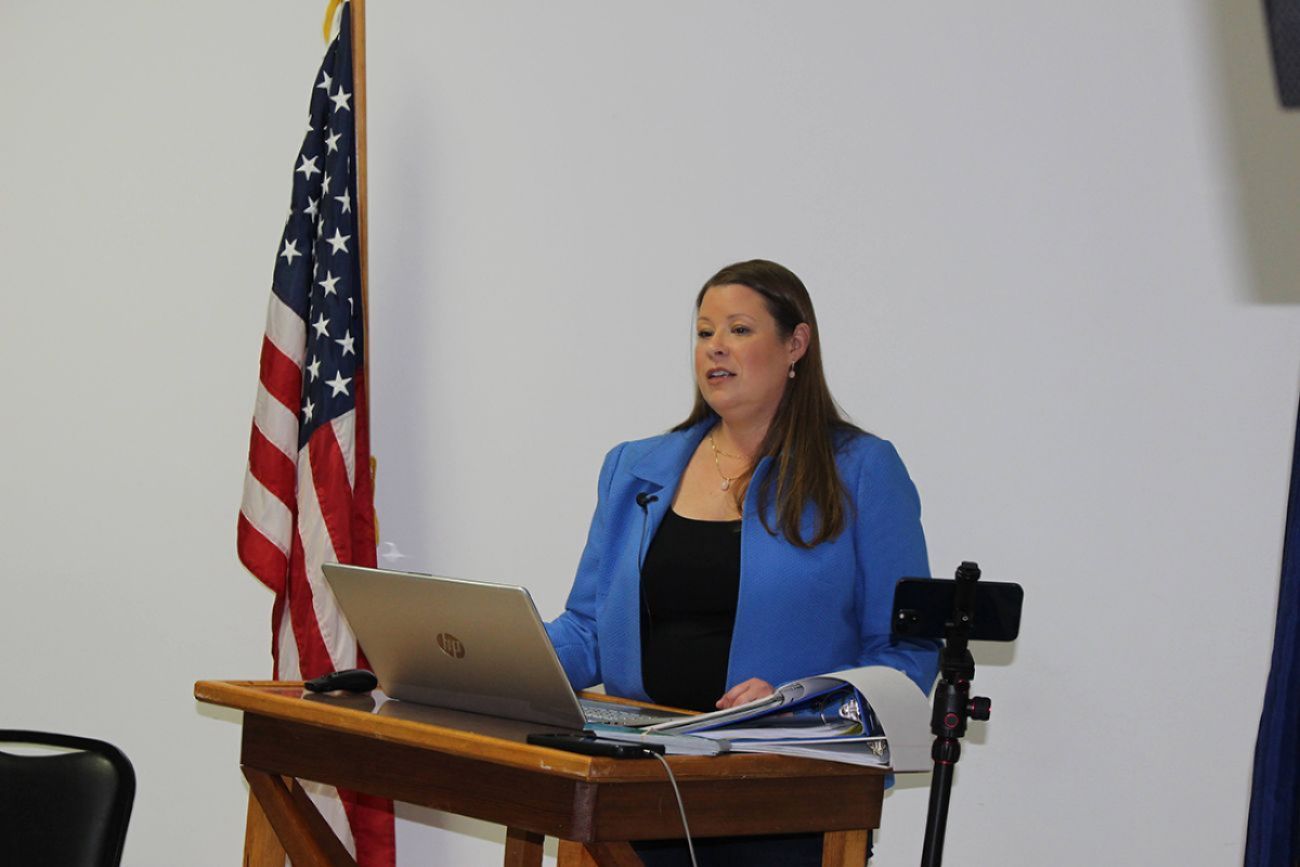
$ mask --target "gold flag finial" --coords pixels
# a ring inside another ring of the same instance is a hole
[[[341,0],[329,0],[324,18],[323,27],[323,36],[326,43],[329,43],[335,14],[340,4]]]

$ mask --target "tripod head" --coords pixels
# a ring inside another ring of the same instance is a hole
[[[1018,635],[1023,592],[1019,584],[988,582],[978,583],[982,573],[977,563],[964,560],[956,570],[953,580],[905,578],[898,583],[895,594],[893,629],[897,636],[919,638],[942,638],[944,642],[939,661],[940,676],[932,719],[932,731],[937,737],[955,739],[964,736],[969,719],[988,720],[992,702],[986,697],[969,697],[970,683],[975,677],[975,663],[969,648],[969,640],[1013,641]],[[959,746],[954,742],[944,749],[959,752]]]
[[[968,645],[974,613],[975,590],[981,571],[976,563],[964,560],[955,571],[955,585],[951,619],[945,625],[945,642],[940,654],[940,683],[937,688],[931,723],[932,734],[943,741],[942,751],[938,741],[932,751],[932,757],[956,762],[960,755],[959,739],[965,735],[969,718],[987,722],[991,713],[991,699],[970,695],[970,683],[975,677],[975,664]]]

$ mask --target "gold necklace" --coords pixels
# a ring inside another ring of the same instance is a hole
[[[742,473],[735,476],[729,477],[721,470],[719,457],[720,455],[740,460],[743,460],[742,456],[729,454],[720,450],[716,445],[712,431],[710,431],[708,436],[714,459],[716,469],[719,475],[723,480],[720,487],[722,491],[728,491],[731,485]]]

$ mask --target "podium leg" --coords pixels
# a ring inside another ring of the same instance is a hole
[[[243,867],[284,867],[286,860],[286,853],[255,797],[250,791],[247,815]]]
[[[823,852],[822,863],[823,867],[862,867],[866,863],[868,831],[863,830],[825,832],[823,839]]]
[[[643,863],[629,843],[624,842],[584,843],[567,840],[560,840],[557,855],[557,867],[644,867]]]
[[[544,835],[509,827],[507,833],[504,863],[505,867],[540,867],[542,860]]]
[[[560,839],[558,842],[556,867],[596,867],[596,863],[588,854],[585,847],[582,843],[570,840]]]
[[[293,864],[314,865],[321,867],[357,867],[356,863],[296,780],[290,779],[287,784],[285,778],[244,766],[242,770],[261,809]]]

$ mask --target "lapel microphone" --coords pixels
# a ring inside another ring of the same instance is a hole
[[[659,497],[648,492],[639,492],[634,499],[643,512],[643,522],[640,543],[638,551],[638,580],[644,568],[644,559],[646,551],[646,536],[648,528],[648,504],[658,501]],[[653,620],[643,584],[640,588],[641,601],[647,620],[647,625],[653,625]]]

